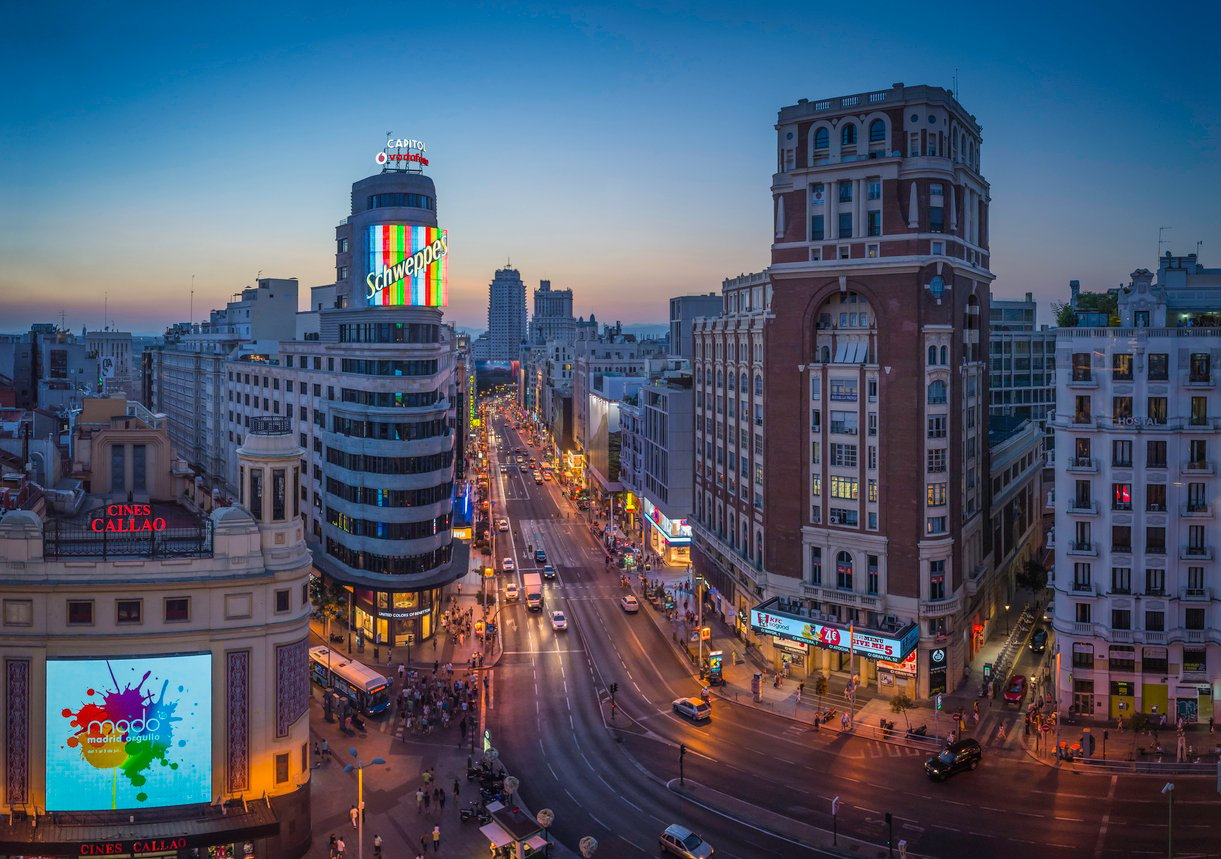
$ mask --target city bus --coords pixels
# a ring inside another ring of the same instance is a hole
[[[380,714],[388,710],[390,699],[390,680],[362,664],[349,659],[342,654],[332,652],[325,646],[316,646],[309,649],[311,679],[323,688],[330,688],[350,701],[357,710],[371,716]]]

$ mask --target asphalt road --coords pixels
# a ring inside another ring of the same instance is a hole
[[[983,766],[942,783],[930,783],[921,767],[927,753],[869,738],[808,730],[808,726],[750,707],[717,701],[712,722],[697,726],[671,713],[669,701],[700,689],[646,605],[634,616],[620,609],[619,571],[605,569],[600,548],[553,482],[537,485],[514,465],[506,475],[493,466],[493,521],[507,514],[513,530],[499,535],[494,557],[515,556],[519,573],[537,568],[529,550],[543,545],[559,579],[545,583],[545,611],[531,614],[522,603],[504,605],[501,615],[504,655],[496,671],[489,725],[502,758],[522,780],[522,794],[531,809],[551,808],[557,817],[552,833],[571,847],[587,834],[599,840],[599,857],[657,855],[657,834],[672,822],[687,825],[715,844],[718,857],[815,856],[822,837],[806,827],[831,830],[831,798],[840,796],[838,835],[884,846],[887,837],[886,812],[893,814],[894,840],[905,839],[912,855],[953,857],[966,855],[1063,857],[1167,855],[1167,799],[1160,791],[1164,780],[1146,776],[1090,776],[1036,764],[1021,754],[986,748]],[[1177,784],[1174,800],[1174,850],[1180,856],[1221,852],[1221,807],[1214,780],[1172,778]],[[686,744],[685,776],[736,799],[735,805],[689,798],[676,791],[679,743]],[[528,446],[515,431],[496,421],[508,449]],[[570,629],[554,633],[549,618],[555,608],[567,612]],[[619,683],[613,722],[607,686]],[[1014,670],[1034,665],[1028,650]],[[797,822],[795,826],[777,825],[778,815]]]

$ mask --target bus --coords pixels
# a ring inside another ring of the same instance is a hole
[[[350,701],[357,710],[371,716],[378,715],[387,711],[390,701],[390,680],[362,664],[320,645],[309,649],[311,679],[325,689],[330,688]]]

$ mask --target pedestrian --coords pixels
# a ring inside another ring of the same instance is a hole
[[[460,792],[460,785],[459,780],[455,778],[453,785],[453,795],[455,802],[458,800]]]
[[[420,836],[421,852],[421,857],[426,851],[429,838],[429,833],[426,832]]]
[[[416,792],[417,806],[417,813],[421,812],[423,807],[424,793],[423,788],[419,788]]]
[[[336,835],[332,833],[329,838],[329,859],[336,859],[337,853],[338,852]]]
[[[359,812],[356,806],[352,805],[350,808],[349,814],[352,825],[354,829],[358,828]]]
[[[434,825],[432,833],[432,841],[434,849],[434,852],[438,852],[441,838],[440,829],[439,825]]]
[[[346,844],[341,836],[336,842],[336,856],[340,859],[345,859],[346,855]]]
[[[432,797],[431,792],[425,790],[424,794],[423,801],[424,808],[426,812],[430,809],[431,799]]]
[[[437,790],[437,798],[439,803],[439,807],[441,811],[443,811],[446,803],[446,795],[443,789],[439,788]]]
[[[382,851],[383,841],[381,835],[376,833],[373,840],[374,854],[375,859],[380,859],[382,856]]]
[[[1210,715],[1208,722],[1209,733],[1210,735],[1214,734],[1214,716]]]

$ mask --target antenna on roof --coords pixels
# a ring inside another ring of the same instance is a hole
[[[194,287],[195,275],[191,274],[191,281],[190,295],[189,308],[189,322],[193,322],[193,301]]]
[[[1162,234],[1167,230],[1173,229],[1173,227],[1167,226],[1160,226],[1158,229],[1158,247],[1157,256],[1161,258],[1162,249],[1163,245],[1167,243]]]
[[[959,97],[959,85],[958,81],[959,77],[959,72],[958,68],[955,68],[953,78],[953,94],[956,101]]]

